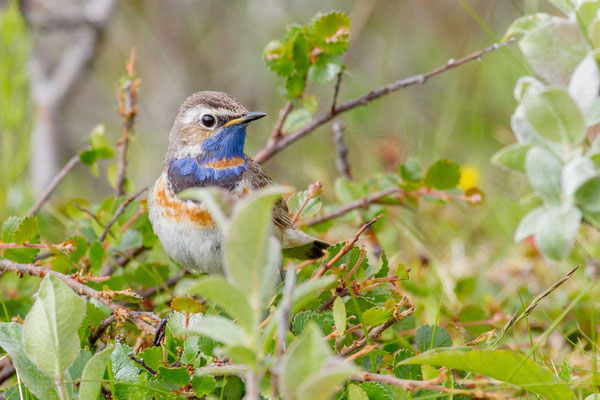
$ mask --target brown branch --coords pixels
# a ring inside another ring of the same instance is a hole
[[[404,191],[400,188],[391,188],[383,191],[372,194],[364,198],[359,199],[344,206],[339,208],[337,211],[315,218],[306,222],[304,225],[309,226],[313,226],[315,225],[343,215],[356,209],[363,208],[368,208],[371,204],[375,203],[384,197],[397,193],[403,193]]]
[[[330,113],[332,114],[336,112],[337,101],[341,85],[341,82],[343,74],[343,69],[338,73],[334,90],[334,94],[332,100],[332,102],[330,108]]]
[[[71,158],[52,180],[33,207],[28,211],[28,215],[33,215],[39,211],[42,207],[49,199],[54,191],[66,176],[80,161],[79,155],[77,154]]]
[[[137,101],[139,81],[135,79],[135,49],[131,49],[130,58],[127,64],[127,74],[125,84],[117,91],[117,97],[119,105],[119,113],[123,120],[121,131],[121,137],[117,144],[117,148],[119,152],[119,159],[116,186],[116,192],[119,197],[125,194],[126,171],[127,163],[127,154],[129,142],[137,112]]]
[[[114,269],[114,266],[123,267],[127,265],[130,261],[134,260],[137,256],[150,249],[149,247],[142,246],[137,248],[129,250],[125,253],[117,254],[114,258],[114,265],[109,262],[105,263],[99,272],[98,276],[102,277],[111,275]]]
[[[450,59],[446,64],[426,73],[413,76],[402,80],[398,80],[351,100],[345,102],[335,107],[335,111],[328,110],[315,118],[303,127],[282,137],[275,141],[269,141],[264,148],[259,151],[254,157],[257,162],[263,163],[299,139],[309,134],[322,125],[330,121],[335,117],[345,112],[361,106],[367,105],[372,101],[388,94],[407,87],[419,84],[423,84],[430,78],[474,60],[478,60],[486,54],[491,52],[501,47],[512,43],[515,39],[495,44],[486,48],[475,52],[467,56],[457,60]]]
[[[326,263],[322,265],[318,272],[310,279],[313,280],[321,276],[339,260],[342,256],[350,251],[363,233],[372,225],[379,219],[384,215],[381,214],[374,218],[370,221],[362,225],[362,226],[351,240],[343,246],[337,254],[330,260]]]
[[[0,363],[0,384],[4,382],[12,376],[17,371],[9,358],[4,358]]]
[[[133,354],[129,354],[128,357],[133,361],[142,367],[152,375],[155,376],[157,375],[157,371],[156,371],[146,364],[143,359],[139,359]]]
[[[269,141],[277,141],[283,134],[283,126],[287,117],[293,108],[293,105],[289,100],[281,110],[280,110],[279,114],[278,119],[271,133]]]
[[[108,223],[99,238],[99,242],[103,242],[108,234],[111,228],[117,220],[123,213],[128,205],[132,202],[138,197],[145,191],[148,190],[146,186],[136,193],[131,195],[122,203],[120,205],[112,218]]]
[[[352,180],[351,170],[350,165],[348,161],[348,149],[344,141],[344,134],[345,126],[342,121],[337,121],[333,124],[334,140],[337,151],[337,158],[336,163],[338,170],[343,177],[349,180]]]
[[[378,326],[370,332],[368,336],[370,340],[375,340],[379,338],[383,332],[392,326],[397,322],[402,320],[410,315],[414,312],[415,308],[411,306],[411,307],[404,311],[400,313],[396,313],[389,319],[382,324]],[[339,354],[341,356],[346,357],[367,344],[367,338],[363,337],[362,339],[355,341],[349,346],[343,349]]]
[[[81,283],[69,276],[43,267],[31,264],[21,264],[5,259],[0,259],[0,270],[7,271],[12,271],[20,275],[27,275],[43,277],[48,274],[52,274],[60,279],[73,289],[80,295],[95,298],[110,308],[117,318],[122,317],[126,317],[145,333],[151,335],[155,334],[155,328],[143,320],[140,315],[147,315],[138,313],[132,312],[118,304],[110,301],[98,291],[87,286]]]
[[[109,326],[113,324],[116,320],[116,317],[114,313],[107,318],[103,319],[98,327],[92,332],[90,334],[88,338],[89,343],[92,345],[100,338]]]
[[[170,287],[176,284],[182,278],[190,273],[186,270],[182,270],[174,276],[164,281],[162,285],[157,285],[137,292],[138,295],[143,298],[148,298],[157,294],[161,287]]]
[[[479,390],[473,390],[450,388],[440,385],[442,381],[439,377],[431,380],[427,380],[423,381],[419,380],[410,380],[397,378],[393,375],[386,375],[371,373],[366,371],[355,374],[350,380],[365,382],[377,382],[395,386],[399,386],[408,391],[415,391],[420,389],[424,389],[457,395],[462,394],[478,399],[507,399],[506,395],[501,393],[487,392]],[[445,376],[441,375],[442,379]]]

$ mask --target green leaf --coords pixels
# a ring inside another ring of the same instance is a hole
[[[332,310],[336,328],[339,334],[341,335],[345,332],[346,328],[346,310],[344,302],[341,297],[336,297],[336,298],[333,304]]]
[[[272,221],[271,217],[274,203],[284,191],[279,187],[271,186],[253,194],[237,205],[228,228],[225,233],[224,252],[225,270],[228,280],[244,292],[255,315],[261,312],[263,306],[273,293],[275,284],[276,273],[281,257],[280,242],[272,234]]]
[[[113,157],[114,151],[109,140],[105,135],[105,130],[104,125],[99,124],[95,127],[90,134],[89,141],[92,148],[95,152],[97,157],[100,158],[109,159]]]
[[[34,216],[27,216],[21,220],[14,233],[14,242],[20,244],[31,241],[37,236],[39,229],[38,219]]]
[[[525,173],[525,164],[526,156],[532,145],[526,144],[515,143],[504,147],[495,153],[492,157],[492,162],[500,166],[520,172]]]
[[[365,325],[367,326],[380,324],[384,322],[390,318],[392,314],[390,310],[382,309],[384,308],[373,307],[363,312],[362,318]]]
[[[537,74],[552,84],[567,86],[574,70],[587,54],[587,46],[578,24],[565,19],[558,19],[542,25],[525,35],[519,43],[519,47]]]
[[[585,124],[581,113],[577,105],[570,95],[565,90],[558,88],[551,88],[535,93],[528,93],[523,101],[525,112],[527,119],[535,131],[542,137],[553,142],[562,143],[578,143],[585,137]]]
[[[242,345],[246,342],[246,336],[243,330],[236,324],[230,320],[220,316],[212,315],[205,315],[195,323],[190,325],[186,332],[190,333],[202,335],[229,346]]]
[[[281,380],[283,388],[284,397],[292,399],[306,399],[323,400],[328,399],[336,389],[338,385],[357,371],[356,367],[332,356],[332,351],[324,340],[320,331],[314,324],[309,324],[299,337],[294,340],[282,360],[282,369]]]
[[[68,376],[73,380],[77,380],[81,378],[84,369],[86,365],[92,357],[93,355],[89,350],[85,349],[80,349],[79,353],[73,363],[69,366],[68,370]]]
[[[195,375],[192,380],[192,386],[197,397],[201,398],[211,393],[215,390],[216,386],[214,377],[206,375]]]
[[[284,132],[291,132],[302,128],[312,120],[312,113],[305,108],[301,108],[292,111],[289,113],[282,127]]]
[[[128,394],[133,389],[131,384],[139,380],[140,368],[136,363],[129,358],[129,356],[133,351],[128,345],[117,342],[111,355],[110,360],[114,378],[115,379],[116,397],[120,399],[128,398]]]
[[[302,30],[298,30],[291,42],[292,48],[292,55],[294,62],[295,70],[301,74],[307,71],[310,63],[309,58],[310,48],[305,34]]]
[[[585,114],[593,104],[594,100],[597,98],[600,91],[600,72],[598,66],[597,55],[594,53],[589,53],[576,68],[571,78],[568,88],[568,92],[579,108],[582,113]]]
[[[355,384],[349,384],[348,387],[348,400],[369,400],[369,397],[368,397],[366,392],[359,386]]]
[[[575,199],[577,204],[580,205],[581,209],[584,213],[596,213],[600,212],[600,177],[594,177],[586,182],[578,188],[575,194]]]
[[[304,330],[311,322],[317,325],[321,330],[327,334],[332,333],[332,327],[335,323],[333,317],[333,315],[331,311],[318,312],[309,310],[300,312],[295,315],[292,321],[292,332],[296,335],[301,334]]]
[[[557,18],[545,13],[536,13],[519,17],[510,25],[505,34],[502,40],[505,41],[516,35],[521,34],[525,34],[535,29],[552,20]]]
[[[434,349],[440,347],[448,347],[452,346],[452,340],[447,330],[438,326],[435,327],[430,325],[424,325],[418,328],[415,339],[417,348],[420,352],[423,352],[430,349]]]
[[[540,139],[537,133],[530,123],[526,116],[525,111],[525,107],[523,103],[520,103],[517,107],[511,117],[511,127],[516,138],[519,143],[523,144],[527,144],[531,142],[535,139]]]
[[[449,190],[454,188],[459,184],[461,175],[460,168],[456,163],[446,160],[439,160],[430,167],[427,172],[425,178],[425,184],[430,187],[440,190]]]
[[[96,399],[100,393],[101,387],[101,380],[103,379],[107,364],[110,359],[110,357],[115,348],[114,347],[110,347],[100,352],[95,354],[88,362],[83,371],[79,393],[79,399]]]
[[[309,80],[316,83],[323,84],[331,81],[337,77],[342,70],[342,66],[338,63],[334,62],[317,62],[309,67],[307,76]]]
[[[172,300],[170,304],[171,308],[181,313],[188,314],[196,314],[202,312],[202,305],[196,300],[190,296],[183,297],[177,297]]]
[[[562,173],[562,188],[563,192],[569,195],[573,195],[578,188],[582,186],[586,182],[598,174],[595,164],[588,158],[582,157],[578,157],[568,162],[563,168]]]
[[[291,215],[295,215],[299,211],[301,206],[306,200],[308,196],[308,191],[307,190],[303,191],[292,194],[288,200],[288,205]],[[308,217],[312,216],[316,214],[321,210],[322,204],[320,196],[309,199],[304,208],[300,214],[301,217]]]
[[[422,179],[422,170],[421,163],[419,159],[415,157],[409,157],[405,163],[401,165],[400,169],[400,173],[403,180],[411,182],[420,182]]]
[[[556,207],[549,207],[544,213],[537,225],[537,230],[534,236],[537,245],[544,254],[550,258],[556,260],[563,260],[570,252],[581,223],[581,211],[574,207],[554,206]]]
[[[244,293],[232,285],[224,279],[220,277],[209,277],[198,281],[196,285],[192,286],[189,290],[190,293],[199,295],[215,303],[232,317],[236,319],[241,326],[250,334],[256,325],[256,321],[253,313]]]
[[[313,20],[310,29],[312,39],[315,43],[315,46],[322,50],[324,55],[342,55],[346,50],[350,42],[350,19],[344,14],[340,12],[330,12],[325,14],[318,14]]]
[[[89,247],[88,254],[89,259],[90,263],[91,272],[93,273],[99,270],[102,265],[103,261],[104,261],[105,251],[102,245],[97,241],[93,241]]]
[[[549,150],[539,147],[534,147],[527,153],[525,167],[527,177],[532,187],[545,201],[556,204],[560,202],[561,186],[562,164],[556,155]]]
[[[590,106],[588,110],[585,115],[585,122],[587,127],[593,126],[599,123],[600,121],[600,97],[597,97]]]
[[[58,398],[53,381],[38,368],[27,356],[24,351],[22,326],[13,322],[0,323],[0,345],[9,356],[19,375],[30,392],[40,399],[56,399]]]
[[[542,206],[531,211],[521,219],[515,233],[515,241],[520,241],[536,233],[538,229],[537,228],[538,225],[543,218],[548,209],[546,206]]]
[[[299,312],[303,308],[311,301],[318,297],[320,293],[334,284],[336,280],[334,276],[329,275],[316,279],[303,282],[295,288],[292,299],[292,306],[291,310],[292,314]]]
[[[536,363],[520,354],[505,350],[474,350],[463,348],[455,348],[453,349],[435,349],[401,362],[401,364],[413,364],[441,366],[468,371],[483,375],[512,384],[551,400],[557,400],[574,399],[573,394],[567,385],[550,371],[541,367]]]
[[[49,376],[55,378],[61,377],[66,369],[74,360],[80,348],[80,344],[77,331],[85,316],[86,310],[86,302],[78,296],[67,285],[54,275],[49,274],[42,281],[35,301],[23,324],[23,331],[25,351],[31,360],[45,373]]]
[[[265,61],[268,67],[280,76],[285,77],[291,74],[294,69],[294,64],[289,46],[287,46],[279,40],[268,42],[264,50],[264,55]]]
[[[291,99],[297,98],[304,92],[306,85],[305,75],[300,75],[296,73],[293,73],[286,78],[286,84],[285,88],[287,92],[287,97]]]
[[[157,380],[161,381],[161,382],[173,384],[175,387],[179,387],[186,386],[190,383],[190,377],[189,373],[185,367],[173,368],[167,368],[162,366],[158,368]]]
[[[414,351],[407,349],[400,349],[396,354],[394,358],[394,364],[393,371],[395,376],[400,379],[421,380],[422,378],[422,373],[421,368],[417,365],[405,365],[401,363],[401,362],[414,356]]]
[[[163,348],[159,347],[152,346],[145,349],[137,354],[137,358],[143,359],[146,364],[154,370],[159,370],[157,369],[164,364],[162,364],[163,356]],[[198,337],[194,336],[187,339],[195,339],[197,343]],[[182,363],[184,363],[183,358],[185,351],[185,347],[182,356]]]

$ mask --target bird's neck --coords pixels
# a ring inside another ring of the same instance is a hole
[[[236,186],[242,175],[247,169],[247,161],[243,151],[246,133],[245,126],[234,126],[223,129],[219,134],[205,140],[201,145],[199,154],[190,154],[185,157],[169,159],[167,163],[167,176],[171,189],[176,193],[191,187],[218,186],[230,190]]]

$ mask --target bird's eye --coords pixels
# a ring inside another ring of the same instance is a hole
[[[203,115],[201,119],[204,126],[208,128],[212,127],[215,123],[215,117],[211,116],[213,115],[206,114],[204,115]]]

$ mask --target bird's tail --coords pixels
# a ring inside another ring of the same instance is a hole
[[[319,258],[324,255],[324,251],[331,245],[328,243],[310,236],[297,229],[289,228],[284,231],[282,240],[283,254],[287,257],[302,259],[314,259]]]

